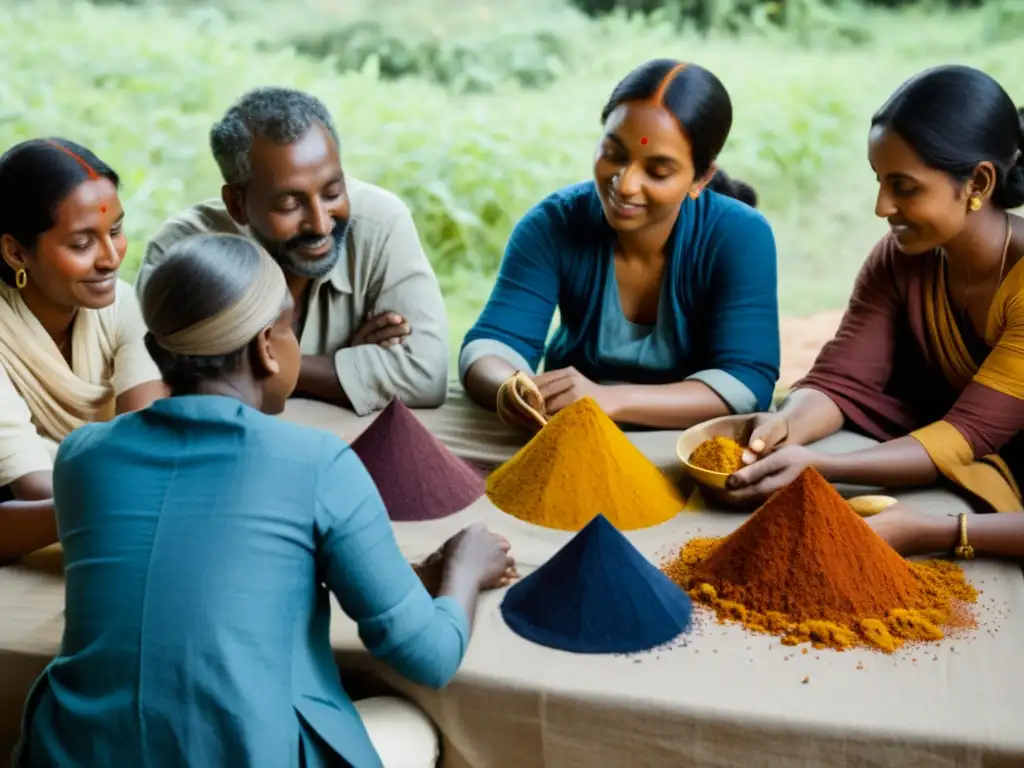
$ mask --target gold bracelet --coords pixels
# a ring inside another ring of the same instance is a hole
[[[974,548],[969,544],[967,534],[967,514],[962,512],[959,516],[960,544],[954,550],[956,556],[964,560],[972,560],[974,557]]]

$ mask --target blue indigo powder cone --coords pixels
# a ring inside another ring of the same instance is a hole
[[[689,629],[693,605],[688,595],[642,555],[603,515],[598,515],[539,569],[510,588],[501,605],[502,617],[515,633],[537,644],[575,653],[626,653],[647,650],[669,642]]]

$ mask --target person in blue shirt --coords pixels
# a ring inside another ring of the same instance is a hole
[[[757,198],[751,187],[730,178],[715,165],[732,123],[732,105],[724,86],[712,73],[696,65],[661,59],[640,65],[615,88],[602,114],[604,129],[595,157],[593,179],[555,192],[529,211],[513,230],[489,301],[463,341],[459,362],[460,377],[471,400],[495,410],[499,389],[519,371],[527,373],[536,385],[533,395],[549,416],[585,396],[591,396],[615,421],[654,428],[683,428],[723,414],[756,412],[769,406],[778,377],[780,357],[776,246],[770,225],[754,207]],[[560,327],[546,344],[555,308],[560,313]]]
[[[418,684],[441,688],[454,676],[467,649],[478,593],[515,577],[507,541],[479,526],[464,530],[426,562],[440,584],[433,598],[398,548],[384,504],[368,473],[348,444],[330,434],[275,419],[296,384],[302,355],[293,330],[293,306],[280,266],[253,240],[233,235],[203,235],[181,241],[150,277],[141,298],[148,347],[172,395],[144,410],[78,429],[62,442],[53,469],[54,495],[66,573],[65,629],[60,652],[37,681],[27,701],[15,766],[75,768],[102,766],[226,767],[341,766],[376,768],[384,764],[338,674],[329,638],[332,592],[372,654]],[[401,751],[409,740],[400,727],[405,705],[379,743]],[[417,764],[434,764],[436,752]]]

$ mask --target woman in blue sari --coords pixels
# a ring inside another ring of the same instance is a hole
[[[409,679],[432,688],[445,685],[455,673],[467,648],[478,592],[514,577],[507,542],[480,526],[467,529],[449,541],[429,563],[439,577],[438,597],[432,597],[398,548],[382,499],[359,459],[342,439],[275,418],[296,385],[301,355],[292,327],[293,306],[282,271],[251,239],[211,234],[181,241],[149,278],[141,299],[149,349],[173,395],[142,411],[78,429],[63,441],[54,464],[53,485],[66,572],[66,625],[60,654],[47,668],[29,696],[16,766],[163,766],[347,766],[375,768],[383,764],[363,720],[341,684],[330,645],[330,593],[354,621],[368,650]],[[400,711],[384,740],[394,749],[408,748]]]
[[[595,155],[593,179],[555,192],[528,212],[512,233],[495,285],[481,316],[465,338],[459,360],[460,377],[470,398],[511,422],[534,427],[505,402],[512,381],[533,408],[549,416],[586,395],[592,397],[616,421],[656,428],[683,428],[717,416],[766,409],[778,378],[780,349],[778,321],[776,252],[772,229],[754,207],[756,196],[750,187],[728,178],[715,164],[732,124],[732,105],[723,84],[704,68],[671,60],[653,60],[637,68],[616,87],[602,113],[604,131]],[[557,307],[562,324],[548,344],[548,333]]]

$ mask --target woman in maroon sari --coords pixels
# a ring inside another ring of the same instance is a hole
[[[798,383],[777,412],[758,415],[744,467],[729,479],[729,492],[734,502],[758,502],[796,477],[806,466],[814,466],[831,482],[890,487],[926,486],[944,477],[997,511],[1021,510],[1024,453],[1024,220],[1008,212],[1024,204],[1024,121],[1005,90],[985,73],[967,67],[947,66],[925,71],[903,84],[873,118],[869,139],[869,159],[880,183],[875,212],[891,226],[863,265],[837,336],[825,346],[808,376]],[[827,455],[804,447],[845,427],[878,440],[880,444],[853,452]],[[912,514],[901,511],[877,520],[881,531],[894,520],[904,534]]]

